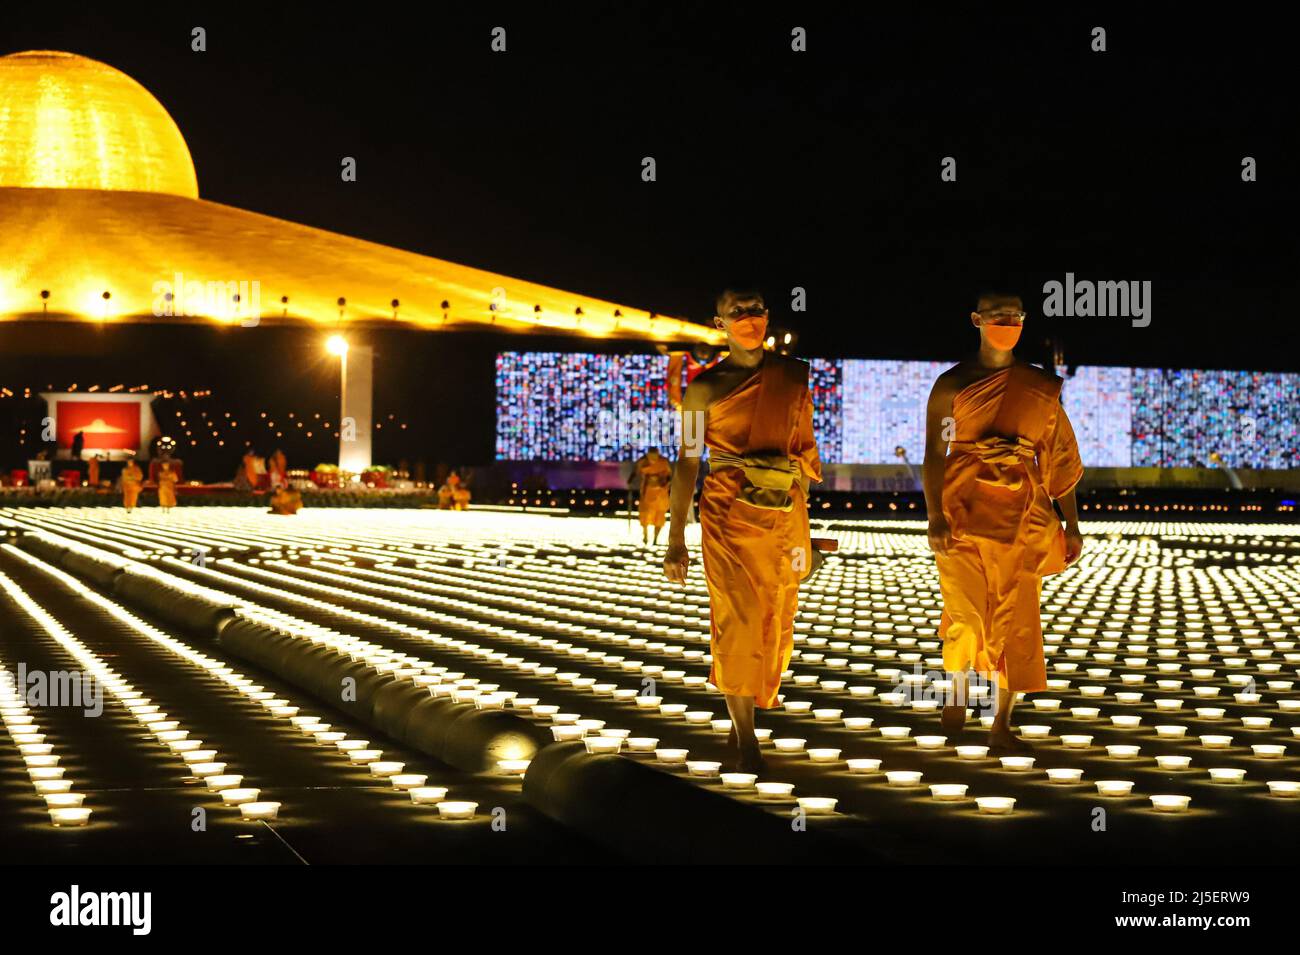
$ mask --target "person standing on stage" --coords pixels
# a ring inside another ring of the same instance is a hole
[[[732,724],[730,740],[740,771],[758,773],[764,766],[755,732],[754,709],[777,707],[781,676],[791,658],[799,582],[812,567],[807,497],[809,481],[821,482],[822,470],[813,431],[808,363],[764,349],[769,312],[757,291],[727,290],[716,301],[715,325],[726,332],[729,354],[722,362],[697,377],[683,393],[682,444],[672,481],[669,541],[663,567],[669,581],[685,582],[690,562],[684,535],[704,443],[710,453],[710,470],[700,495],[699,514],[704,572],[710,596],[712,668],[709,680],[724,694]]]
[[[993,292],[980,297],[970,320],[979,331],[979,351],[942,374],[934,384],[927,406],[923,483],[928,515],[928,540],[936,558],[943,604],[940,626],[945,670],[954,674],[954,696],[943,709],[942,724],[951,734],[962,731],[965,722],[967,673],[972,669],[997,685],[996,708],[988,742],[995,755],[1029,751],[1030,745],[1013,734],[1010,720],[1017,694],[1047,689],[1039,604],[1042,576],[1059,572],[1078,558],[1083,548],[1074,490],[1083,472],[1074,432],[1060,399],[1062,380],[1052,373],[1018,359],[1013,353],[1026,316],[1019,296]]]
[[[288,484],[287,475],[287,460],[283,451],[277,447],[268,460],[268,467],[270,479],[270,486],[273,491],[282,488],[287,488]]]

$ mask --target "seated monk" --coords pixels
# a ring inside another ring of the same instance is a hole
[[[467,510],[472,494],[463,480],[455,471],[448,478],[448,485],[451,491],[452,508],[459,511]]]
[[[270,513],[284,515],[292,515],[302,508],[301,494],[298,490],[286,487],[279,487],[272,495]]]
[[[979,351],[939,376],[928,401],[923,485],[929,517],[928,540],[936,556],[943,607],[940,625],[945,670],[955,674],[954,696],[943,709],[942,724],[949,733],[960,733],[966,720],[967,673],[972,669],[997,684],[996,707],[989,742],[994,755],[1028,751],[1031,746],[1011,733],[1011,716],[1017,694],[1047,689],[1039,604],[1042,576],[1057,573],[1076,560],[1083,549],[1074,490],[1083,470],[1073,430],[1060,399],[1062,379],[1013,355],[1025,315],[1019,296],[998,293],[981,296],[971,318],[980,335]]]

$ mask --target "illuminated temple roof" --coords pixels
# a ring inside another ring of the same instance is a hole
[[[721,341],[715,329],[199,199],[194,166],[181,132],[161,104],[141,85],[114,68],[67,52],[33,51],[0,57],[0,320],[197,321],[248,324],[255,297],[261,322],[300,321],[331,328],[353,324],[407,325],[420,328],[494,326],[503,331],[635,338],[662,341]]]

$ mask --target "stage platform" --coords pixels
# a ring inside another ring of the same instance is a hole
[[[1300,846],[1300,525],[1086,520],[1087,550],[1078,565],[1044,583],[1042,601],[1051,688],[1019,702],[1015,722],[1033,742],[1032,764],[1007,765],[974,749],[986,741],[977,704],[962,738],[946,738],[932,709],[942,685],[937,578],[920,522],[904,520],[816,520],[841,548],[804,587],[782,707],[759,714],[767,768],[756,782],[791,784],[790,792],[764,795],[727,776],[725,705],[708,680],[708,604],[696,548],[688,586],[670,586],[660,572],[661,550],[639,547],[623,519],[502,512],[339,509],[273,517],[261,508],[186,506],[178,509],[10,508],[0,510],[0,664],[12,675],[112,668],[100,718],[69,707],[0,705],[0,836],[24,862],[638,862],[811,861],[875,863],[1286,864]],[[185,760],[184,740],[201,740],[208,759],[281,806],[274,821],[244,822]],[[53,827],[31,777],[31,755],[53,755],[93,813],[86,827]],[[395,787],[388,762],[476,808],[472,819],[452,822]],[[1183,812],[1159,811],[1152,797],[1189,797]],[[985,796],[1015,799],[1009,814],[989,814]],[[965,785],[950,801],[935,798],[932,784]],[[1125,795],[1099,794],[1103,782],[1132,783]],[[343,737],[310,734],[312,716]]]

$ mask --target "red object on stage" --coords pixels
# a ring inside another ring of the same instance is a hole
[[[313,470],[311,473],[311,479],[318,487],[325,488],[336,488],[341,486],[340,474],[336,471],[329,471]]]
[[[81,472],[74,470],[62,470],[59,475],[60,481],[63,487],[68,488],[75,488],[80,486],[81,482]]]
[[[60,447],[70,447],[76,434],[83,431],[85,449],[135,450],[140,445],[140,409],[136,403],[118,402],[76,401],[66,399],[57,401],[57,442]]]
[[[15,469],[11,471],[11,480],[14,487],[23,487],[28,486],[28,472],[24,469]]]
[[[149,469],[148,480],[153,483],[157,483],[157,476],[161,468],[162,459],[154,458],[149,462]],[[170,459],[171,469],[176,475],[178,484],[182,483],[184,479],[184,475],[183,462],[177,459]]]

